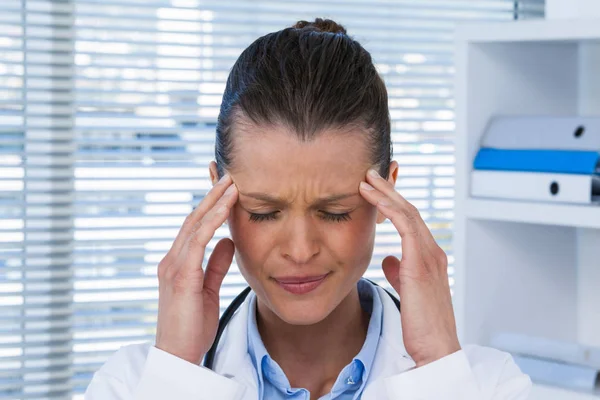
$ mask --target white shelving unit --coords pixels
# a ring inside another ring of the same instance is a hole
[[[590,394],[580,393],[575,392],[559,388],[549,386],[541,385],[535,385],[532,392],[530,398],[542,400],[542,399],[561,400],[597,400],[598,397]]]
[[[481,136],[490,117],[494,115],[549,115],[553,116],[600,115],[600,20],[546,20],[460,26],[457,32],[456,55],[456,117],[457,124],[456,159],[455,232],[454,238],[455,270],[454,302],[460,339],[464,343],[488,345],[493,332],[509,331],[600,346],[600,206],[511,201],[475,198],[470,197],[470,174]],[[599,396],[581,394],[547,386],[536,385],[531,399],[557,400],[566,399],[600,399]]]

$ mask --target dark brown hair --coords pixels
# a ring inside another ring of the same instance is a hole
[[[364,128],[366,142],[369,146],[372,162],[382,176],[387,177],[393,151],[391,140],[387,90],[372,61],[371,56],[357,41],[347,35],[345,28],[332,20],[317,18],[314,22],[300,21],[291,27],[260,37],[242,52],[230,72],[222,100],[216,130],[215,157],[220,178],[232,164],[232,138],[238,125],[250,122],[258,126],[283,126],[295,133],[300,141],[308,141],[326,129],[341,130],[351,126]]]

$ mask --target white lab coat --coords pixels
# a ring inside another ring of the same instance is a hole
[[[251,292],[228,324],[219,343],[215,359],[214,372],[203,367],[191,363],[158,349],[149,343],[124,346],[109,358],[107,362],[96,372],[85,394],[85,400],[161,400],[165,399],[188,400],[258,400],[258,393],[256,372],[247,351],[247,322]],[[531,387],[531,382],[528,376],[522,373],[509,354],[487,347],[467,345],[461,350],[422,367],[415,369],[415,364],[404,348],[399,313],[394,303],[382,289],[378,287],[383,305],[383,316],[382,332],[371,371],[361,400],[527,400]]]

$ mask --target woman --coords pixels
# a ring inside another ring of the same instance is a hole
[[[242,53],[229,75],[218,120],[215,159],[209,167],[214,187],[185,221],[168,254],[158,265],[159,307],[156,342],[126,346],[113,355],[95,375],[86,393],[87,400],[148,399],[208,400],[219,399],[443,399],[526,399],[531,385],[507,353],[479,346],[461,346],[457,338],[447,273],[447,259],[415,208],[395,190],[399,164],[392,160],[387,91],[366,50],[346,34],[345,28],[330,20],[317,19],[312,24],[302,20],[294,26],[259,38]],[[402,314],[386,291],[361,278],[372,258],[376,225],[389,218],[402,238],[402,260],[390,255],[381,263],[385,276],[401,297]],[[217,345],[213,371],[200,365],[216,339],[219,313],[219,289],[234,257],[252,291],[230,320]],[[232,236],[218,242],[203,272],[204,252],[216,229],[227,221]]]

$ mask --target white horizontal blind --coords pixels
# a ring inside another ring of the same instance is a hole
[[[157,303],[156,265],[167,251],[185,217],[210,189],[207,166],[214,157],[214,131],[223,89],[230,68],[241,51],[261,35],[290,26],[298,20],[329,17],[344,25],[371,53],[388,87],[395,155],[401,166],[397,189],[418,208],[449,257],[452,280],[453,135],[452,60],[454,23],[469,20],[507,20],[543,16],[543,1],[516,2],[507,0],[315,1],[85,0],[2,0],[0,10],[0,399],[80,398],[94,371],[121,345],[154,339]],[[379,266],[387,254],[400,255],[400,242],[393,225],[379,225],[372,265],[366,275],[387,287]],[[246,285],[234,264],[223,286],[222,308]],[[226,227],[220,228],[210,246],[229,233]]]
[[[3,0],[0,4],[0,384],[0,398],[13,399],[48,398],[66,398],[72,395],[73,285],[73,201],[74,197],[73,166],[75,151],[73,136],[73,102],[72,77],[74,73],[73,54],[73,3],[65,2]]]

